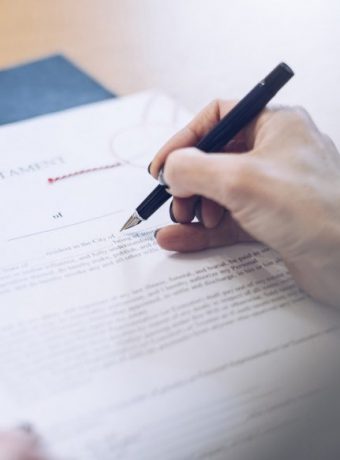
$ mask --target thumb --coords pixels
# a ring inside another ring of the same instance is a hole
[[[163,177],[171,192],[174,196],[183,198],[195,195],[203,196],[212,200],[232,210],[234,202],[246,194],[251,192],[252,184],[255,184],[255,179],[253,171],[253,158],[246,154],[206,154],[195,148],[185,148],[176,150],[169,155],[165,163],[163,173]]]

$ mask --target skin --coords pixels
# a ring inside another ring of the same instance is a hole
[[[160,229],[156,235],[157,242],[164,249],[182,252],[197,251],[242,242],[259,241],[278,251],[300,287],[318,301],[340,307],[340,155],[331,139],[320,131],[304,109],[296,107],[281,107],[265,110],[225,148],[224,152],[207,155],[192,147],[234,106],[234,102],[216,100],[212,102],[183,129],[167,142],[156,155],[150,166],[150,173],[157,179],[160,169],[164,167],[163,177],[174,197],[170,214],[177,224]],[[192,222],[196,214],[201,222]]]
[[[44,455],[38,436],[31,431],[28,431],[24,429],[14,429],[16,430],[4,431],[0,431],[0,460],[51,460]]]

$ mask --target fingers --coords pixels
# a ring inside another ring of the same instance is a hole
[[[13,430],[0,432],[0,458],[4,460],[47,460],[47,457],[43,450],[39,436],[33,431],[27,431],[27,429],[19,428]]]
[[[218,160],[215,162],[211,160],[214,155],[206,155],[194,148],[188,148],[186,149],[176,150],[168,159],[165,166],[163,176],[170,189],[171,193],[175,196],[181,198],[187,198],[193,195],[201,195],[211,198],[207,193],[207,190],[213,188],[216,183],[215,175],[217,174],[220,164]]]
[[[32,431],[27,431],[26,428],[18,428],[6,431],[0,431],[0,446],[20,445],[29,448],[34,447],[38,444],[39,440],[37,435]]]
[[[240,132],[239,134],[234,137],[231,141],[227,143],[223,150],[224,153],[243,153],[247,151],[248,150],[248,146],[244,137],[244,132]]]
[[[156,234],[156,239],[158,243],[162,248],[170,251],[185,252],[191,252],[228,245],[232,245],[236,243],[254,241],[252,237],[243,230],[232,218],[229,214],[226,214],[218,226],[213,229],[207,229],[200,223],[195,223],[180,225],[171,225],[160,230]]]
[[[202,196],[218,203],[222,206],[232,211],[249,196],[250,193],[254,194],[261,185],[258,179],[258,173],[259,168],[257,159],[247,154],[240,155],[236,154],[220,155],[222,154],[211,154],[207,155],[194,148],[188,148],[175,151],[168,159],[165,165],[164,172],[164,178],[170,189],[170,191],[175,197],[186,198],[195,195]],[[207,224],[213,226],[216,224],[216,212],[221,212],[217,207],[210,213],[211,205],[204,205],[203,218],[207,214]],[[213,222],[209,224],[210,219],[210,214],[213,214]]]
[[[304,108],[297,106],[291,106],[271,105],[270,107],[262,111],[260,115],[251,122],[244,131],[244,135],[247,145],[247,150],[255,149],[258,153],[263,147],[266,155],[269,150],[278,150],[278,141],[285,145],[296,142],[296,138],[303,138],[307,143],[314,132],[319,132],[311,117]]]
[[[207,228],[214,228],[218,226],[223,218],[226,211],[222,206],[211,200],[202,197],[198,202],[196,206],[196,216],[201,223]]]
[[[277,130],[281,131],[286,137],[288,131],[291,133],[292,126],[299,131],[299,126],[302,122],[314,127],[316,129],[310,117],[305,110],[298,107],[292,107],[273,106],[264,110],[245,128],[238,133],[233,140],[228,143],[223,150],[225,152],[243,152],[257,149],[262,146],[270,144],[272,137],[277,135]],[[156,155],[149,167],[149,172],[156,178],[170,153],[176,150],[188,147],[195,146],[199,140],[217,124],[219,120],[229,112],[235,105],[236,101],[230,101],[214,100],[207,106],[184,128],[170,139],[160,150]]]
[[[201,138],[216,125],[221,118],[233,108],[236,103],[237,102],[231,101],[214,100],[207,106],[185,127],[171,138],[161,149],[156,155],[149,167],[149,171],[153,177],[157,178],[160,169],[163,165],[168,155],[173,151],[177,149],[196,145]]]
[[[36,452],[37,442],[36,436],[31,433],[28,433],[20,429],[15,430],[0,432],[0,455],[1,459],[8,460],[29,460],[33,459]]]
[[[169,212],[171,220],[175,223],[181,223],[183,224],[192,222],[195,216],[206,228],[215,228],[220,222],[226,212],[223,207],[212,201],[201,197],[194,196],[187,198],[178,198],[174,197],[170,205]]]
[[[178,198],[174,197],[173,201],[171,203],[169,212],[172,221],[176,223],[190,223],[194,219],[195,215],[195,204],[197,200],[197,197],[182,198]]]

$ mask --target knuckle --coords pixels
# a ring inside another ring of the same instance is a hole
[[[273,113],[282,118],[288,120],[295,120],[304,119],[307,112],[305,110],[302,106],[294,105],[296,106],[290,106],[276,105],[271,108],[271,109]]]
[[[304,119],[307,118],[309,118],[309,115],[307,111],[303,106],[299,105],[295,105],[291,107],[291,110],[298,116]]]
[[[188,149],[179,149],[174,151],[168,156],[165,164],[165,168],[164,173],[166,182],[171,185],[178,181],[183,172],[188,168],[187,151]]]
[[[221,98],[215,98],[209,103],[208,107],[211,109],[214,109],[218,108],[227,102],[225,100]]]
[[[300,133],[306,131],[315,131],[316,127],[311,117],[305,108],[301,106],[288,106],[283,108],[276,113],[276,116],[280,122],[282,128],[290,130],[291,133]]]
[[[176,176],[177,164],[177,157],[176,152],[172,152],[172,154],[167,157],[166,162],[164,168],[164,177],[166,181],[167,184],[172,184]]]
[[[209,121],[213,118],[217,118],[217,119],[221,118],[223,110],[223,109],[232,104],[231,102],[221,98],[216,98],[211,101],[203,112],[203,117],[205,121]]]
[[[218,119],[220,115],[221,109],[220,111],[221,104],[224,102],[220,99],[216,98],[211,101],[202,111],[198,120],[197,119],[198,124],[197,126],[199,130],[199,133],[201,136],[204,132],[206,124],[210,125],[212,119]]]
[[[309,114],[304,107],[300,106],[292,106],[289,110],[289,117],[292,123],[299,125],[306,125],[311,123],[311,119]]]
[[[336,149],[336,146],[333,140],[329,135],[325,133],[321,133],[321,136],[326,146],[330,149]]]

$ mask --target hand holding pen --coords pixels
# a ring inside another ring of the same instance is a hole
[[[165,144],[155,157],[150,166],[150,173],[157,179],[161,170],[163,179],[174,198],[170,206],[170,215],[176,224],[160,229],[156,234],[157,243],[166,250],[184,252],[195,251],[243,242],[259,241],[278,251],[300,287],[317,299],[335,306],[340,306],[340,155],[331,139],[320,131],[304,109],[284,107],[265,109],[216,153],[206,154],[194,146],[234,110],[235,102],[215,101],[194,118],[188,125]],[[193,222],[196,215],[199,221]]]
[[[240,101],[208,132],[201,139],[197,138],[196,148],[206,153],[217,152],[225,146],[230,141],[249,123],[264,109],[266,105],[285,84],[291,79],[294,74],[290,67],[286,63],[281,63],[276,67],[261,81]],[[135,226],[147,219],[163,205],[171,196],[166,189],[165,184],[160,183],[142,202],[123,226],[121,231]],[[159,179],[163,176],[160,174]]]
[[[266,109],[226,147],[227,154],[218,153],[207,155],[190,146],[233,108],[234,102],[215,101],[205,109],[186,127],[176,135],[161,149],[152,162],[150,172],[156,178],[164,164],[163,177],[174,197],[169,212],[176,223],[159,230],[155,236],[159,245],[167,250],[184,252],[193,251],[245,242],[260,241],[278,251],[300,287],[317,299],[335,306],[340,306],[340,155],[331,139],[318,129],[305,109],[284,107]],[[199,222],[192,222],[195,216],[199,217]]]

